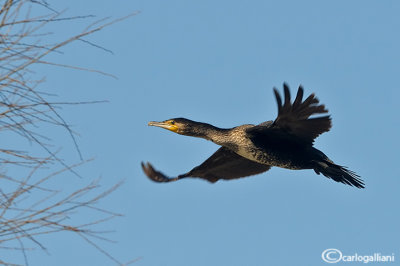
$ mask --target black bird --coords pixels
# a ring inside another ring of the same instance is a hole
[[[153,168],[150,163],[142,164],[143,171],[150,179],[156,182],[167,182],[176,181],[188,177],[196,177],[205,179],[213,183],[221,179],[230,180],[257,174],[267,171],[273,166],[295,170],[302,169],[313,169],[317,174],[321,174],[338,182],[364,189],[364,181],[354,172],[349,170],[345,167],[336,164],[321,151],[313,147],[314,139],[331,128],[331,119],[329,115],[310,118],[310,116],[329,112],[324,105],[320,104],[318,100],[313,93],[303,101],[303,87],[299,87],[295,101],[291,103],[289,87],[284,83],[284,101],[283,105],[279,92],[274,88],[275,95],[278,107],[278,117],[273,121],[269,121],[256,125],[247,124],[228,129],[218,128],[212,125],[193,121],[183,118],[170,119],[162,122],[149,122],[148,126],[157,126],[184,135],[202,138],[209,140],[221,146],[213,155],[200,165],[185,173],[173,178],[168,177]]]

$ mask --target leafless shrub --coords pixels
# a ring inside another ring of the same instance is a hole
[[[39,91],[43,79],[31,70],[33,65],[44,64],[53,67],[65,67],[97,72],[105,75],[109,74],[94,70],[59,64],[45,60],[47,55],[59,52],[60,48],[78,40],[102,48],[82,38],[92,34],[117,21],[100,20],[90,25],[79,34],[52,44],[44,40],[50,39],[46,27],[54,23],[68,23],[74,20],[87,19],[91,16],[62,17],[62,13],[56,12],[44,0],[5,0],[0,8],[0,131],[3,140],[11,138],[11,143],[0,142],[0,249],[19,253],[22,263],[28,264],[28,251],[36,249],[46,250],[45,244],[40,242],[40,236],[60,232],[70,232],[78,235],[116,263],[122,264],[94,242],[103,238],[93,227],[119,215],[97,207],[99,201],[117,188],[120,184],[101,191],[98,180],[93,180],[79,188],[68,191],[55,189],[51,181],[66,174],[79,176],[76,169],[83,161],[74,133],[59,112],[59,107],[63,105],[84,104],[77,103],[49,102],[49,94]],[[57,146],[47,137],[45,129],[51,126],[64,128],[69,135],[79,155],[81,162],[77,165],[69,166],[57,154]],[[84,210],[96,213],[93,220],[83,222],[75,218]],[[0,260],[0,264],[13,265],[20,262]],[[31,15],[39,13],[34,8],[39,8],[46,14],[37,16]],[[80,179],[83,183],[86,179]]]

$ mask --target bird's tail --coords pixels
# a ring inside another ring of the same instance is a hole
[[[322,173],[325,176],[332,179],[337,182],[339,182],[359,188],[365,188],[364,183],[362,179],[361,179],[359,175],[343,166],[338,165],[334,163],[328,159],[323,159],[320,161],[316,161],[314,165],[314,171],[318,174]]]

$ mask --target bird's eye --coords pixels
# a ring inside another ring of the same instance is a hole
[[[175,121],[170,121],[170,124],[173,125],[175,124]]]

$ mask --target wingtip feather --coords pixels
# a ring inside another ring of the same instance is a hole
[[[277,103],[278,107],[278,114],[279,114],[282,107],[282,100],[279,92],[275,86],[273,89]]]

